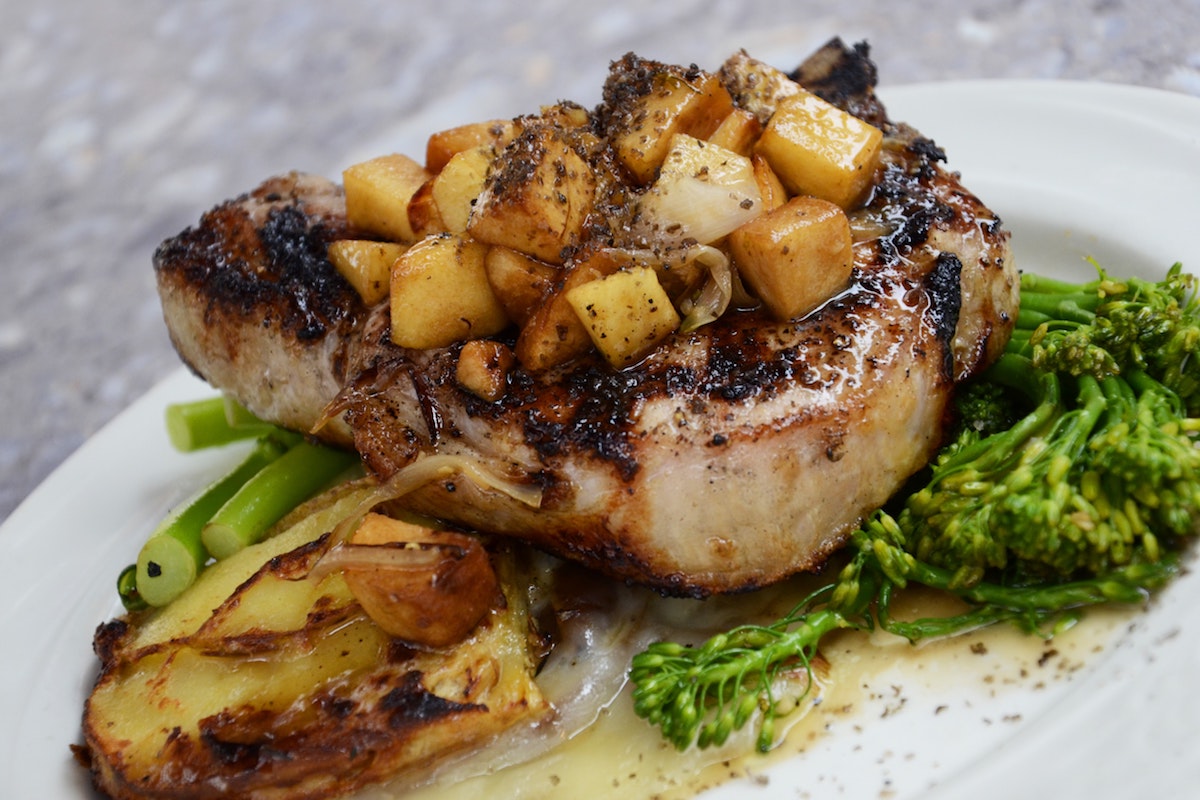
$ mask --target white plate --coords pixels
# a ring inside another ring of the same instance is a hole
[[[1184,610],[1200,606],[1200,574],[1182,577],[1149,612],[1069,678],[1044,689],[1008,686],[984,699],[956,703],[965,688],[925,676],[935,695],[923,698],[917,680],[901,712],[832,731],[799,757],[770,770],[767,779],[723,787],[711,797],[789,797],[855,796],[996,798],[1025,795],[1082,798],[1184,795],[1200,783],[1200,701],[1191,686],[1200,669],[1200,624]],[[1088,275],[1084,256],[1094,256],[1114,273],[1159,274],[1177,259],[1196,271],[1193,182],[1200,173],[1200,102],[1185,96],[1109,85],[1019,82],[970,82],[894,88],[880,92],[891,113],[932,136],[950,155],[950,165],[1011,226],[1019,265],[1031,271]],[[69,459],[13,513],[0,531],[0,632],[3,691],[0,695],[0,798],[59,798],[90,797],[85,773],[73,763],[68,747],[76,741],[81,708],[96,666],[89,644],[95,627],[118,612],[114,577],[136,554],[140,539],[169,506],[221,471],[235,456],[229,452],[181,457],[167,445],[161,411],[169,401],[210,395],[209,389],[180,370],[128,409]]]

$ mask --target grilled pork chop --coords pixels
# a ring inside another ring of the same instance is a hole
[[[1001,220],[938,164],[945,156],[929,139],[890,119],[873,92],[875,71],[864,50],[832,42],[791,75],[801,85],[882,129],[885,143],[875,184],[865,205],[849,214],[855,236],[853,277],[848,288],[803,318],[780,323],[760,310],[734,311],[699,329],[677,334],[640,363],[619,371],[590,355],[541,373],[515,367],[500,400],[488,402],[462,389],[454,379],[459,346],[411,351],[390,343],[388,307],[367,308],[324,255],[329,241],[352,236],[340,187],[320,177],[297,174],[275,178],[242,197],[219,206],[158,250],[155,264],[167,325],[183,359],[201,376],[263,417],[358,450],[371,472],[384,482],[425,453],[459,454],[487,471],[540,489],[537,506],[458,474],[431,481],[401,499],[408,508],[483,532],[514,537],[611,575],[676,595],[696,596],[750,589],[820,565],[857,524],[927,462],[939,445],[954,384],[977,373],[1005,346],[1017,303],[1016,277]],[[621,115],[622,94],[648,63],[628,56],[614,65],[601,106],[590,116],[599,140]],[[637,190],[621,185],[596,204],[609,215],[590,234],[604,245],[619,245],[629,220],[619,201]],[[755,79],[733,58],[720,76],[734,97]]]

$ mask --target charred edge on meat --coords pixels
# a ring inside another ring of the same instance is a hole
[[[815,52],[790,74],[791,78],[808,90],[825,100],[879,127],[883,127],[889,122],[886,111],[873,92],[878,78],[876,64],[870,59],[868,43],[860,42],[848,47],[839,37],[835,37]]]
[[[154,256],[156,268],[164,272],[181,271],[187,285],[209,284],[209,302],[206,314],[235,313],[244,316],[267,307],[275,309],[280,317],[274,322],[301,341],[317,340],[354,315],[363,306],[352,286],[339,274],[327,257],[328,243],[351,235],[344,221],[310,216],[297,200],[276,193],[254,198],[273,204],[263,224],[257,225],[240,203],[255,196],[247,194],[234,203],[223,204],[206,213],[199,224],[164,242]]]

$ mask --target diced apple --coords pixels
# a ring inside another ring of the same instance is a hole
[[[413,195],[408,206],[407,213],[410,227],[413,232],[413,236],[418,240],[441,233],[447,232],[446,226],[433,195],[434,178],[430,178]]]
[[[457,152],[432,181],[432,197],[447,231],[454,233],[462,233],[466,231],[472,209],[483,188],[489,166],[494,155],[491,146],[481,146]]]
[[[808,92],[802,92],[782,99],[758,141],[757,151],[763,154],[790,193],[813,195],[848,209],[857,204],[873,181],[881,147],[882,131]]]
[[[515,131],[514,123],[510,120],[492,120],[466,124],[432,134],[427,141],[425,166],[428,171],[435,174],[441,171],[456,153],[482,146],[486,146],[498,152],[513,138]]]
[[[776,319],[787,320],[801,316],[830,298],[848,284],[853,266],[852,238],[848,219],[842,209],[835,204],[809,196],[800,196],[748,223],[732,233],[728,241],[738,273]]]
[[[408,249],[392,266],[390,286],[391,340],[401,347],[420,349],[442,347],[458,341],[495,335],[510,324],[504,310],[491,290],[484,265],[487,246],[460,235],[443,234],[427,237]]]
[[[762,131],[762,125],[752,113],[747,110],[738,108],[733,110],[707,139],[711,143],[744,156],[750,155],[756,142]]]
[[[367,305],[373,305],[385,299],[389,292],[391,268],[396,259],[407,249],[406,245],[393,242],[380,242],[369,240],[347,240],[335,240],[328,246],[328,256],[335,267],[352,285]]]
[[[347,218],[352,226],[366,233],[402,243],[412,243],[416,238],[409,222],[408,205],[413,196],[430,176],[422,166],[409,157],[399,154],[391,154],[355,164],[343,171]]]
[[[487,339],[474,339],[463,343],[456,365],[456,381],[462,388],[487,401],[494,402],[503,397],[507,388],[507,376],[515,361],[514,353],[503,343]]]
[[[678,329],[680,318],[659,282],[653,269],[640,267],[621,271],[577,286],[566,293],[566,298],[583,324],[593,344],[613,367],[622,368],[637,362]]]
[[[572,147],[560,130],[545,124],[529,126],[505,149],[502,166],[492,170],[471,215],[467,231],[480,242],[508,247],[551,264],[563,264],[565,252],[582,241],[585,220],[593,208],[596,180],[588,164]]]
[[[485,268],[490,285],[509,318],[519,326],[524,326],[561,274],[560,268],[549,265],[509,248],[494,246],[489,248],[485,260]]]
[[[704,140],[710,136],[733,109],[732,99],[716,75],[700,72],[693,73],[658,64],[658,71],[633,89],[642,93],[622,110],[626,127],[613,137],[613,148],[618,158],[643,185],[652,181],[668,152],[672,136],[681,132]]]
[[[558,366],[590,351],[592,343],[588,333],[566,296],[569,290],[619,269],[619,263],[609,258],[594,256],[588,260],[572,265],[543,299],[520,330],[515,346],[515,353],[519,362],[528,370],[538,372]]]
[[[742,50],[725,61],[718,73],[723,85],[734,99],[738,107],[749,112],[762,124],[766,124],[782,99],[803,92],[802,87],[784,72],[773,66],[753,58]]]

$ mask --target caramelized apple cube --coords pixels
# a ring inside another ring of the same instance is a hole
[[[496,169],[491,170],[470,219],[468,230],[473,237],[483,243],[508,247],[551,264],[561,264],[570,248],[580,243],[586,219],[593,207],[596,181],[591,169],[559,129],[545,124],[534,124],[522,131],[501,155]]]
[[[748,156],[752,153],[754,145],[762,132],[762,125],[750,111],[738,108],[733,110],[721,123],[715,131],[708,137],[707,141],[743,156]]]
[[[728,58],[718,73],[722,84],[734,99],[738,107],[754,115],[758,122],[766,124],[782,99],[803,92],[802,87],[784,72],[773,66],[751,57],[743,50]]]
[[[398,257],[407,249],[406,245],[393,242],[380,242],[369,240],[347,240],[335,240],[328,246],[328,255],[335,268],[355,289],[367,305],[373,305],[385,299],[389,291],[391,268]]]
[[[801,316],[833,296],[848,284],[853,266],[852,240],[849,222],[843,210],[835,204],[809,196],[800,196],[744,225],[729,236],[729,244],[738,273],[776,319],[787,320]]]
[[[765,158],[758,154],[751,156],[752,170],[758,186],[764,210],[769,211],[779,207],[786,203],[789,198],[786,189]]]
[[[498,119],[467,124],[448,129],[432,134],[427,141],[425,167],[431,173],[435,174],[441,171],[457,153],[483,146],[494,151],[500,151],[513,137],[516,130],[512,121]]]
[[[570,290],[566,296],[596,348],[613,367],[622,368],[637,362],[678,329],[680,318],[652,268],[636,267],[587,282]]]
[[[408,209],[410,200],[430,176],[422,166],[409,157],[399,154],[390,154],[355,164],[343,170],[347,219],[352,226],[366,233],[398,242],[412,243],[416,238],[409,222]]]
[[[629,88],[619,107],[622,128],[613,136],[613,148],[618,158],[639,182],[645,184],[653,180],[669,149],[672,136],[681,133],[707,139],[733,110],[733,101],[716,75],[648,62],[641,62],[656,71]]]
[[[536,308],[519,333],[515,346],[515,353],[518,360],[526,369],[536,372],[556,367],[590,351],[593,342],[566,295],[572,289],[618,269],[620,264],[611,259],[594,256],[587,260],[570,266]]]
[[[432,197],[446,230],[452,233],[462,233],[466,231],[471,211],[483,189],[488,169],[493,157],[492,147],[482,146],[457,152],[432,181]]]
[[[561,269],[544,263],[509,248],[493,246],[489,248],[485,260],[485,268],[491,288],[510,319],[519,326],[524,326],[560,276]]]
[[[398,258],[392,267],[390,285],[391,339],[398,346],[418,349],[442,347],[460,341],[493,335],[504,329],[510,322],[491,289],[484,266],[487,247],[462,235],[443,234],[424,238]]]
[[[515,361],[514,353],[503,343],[488,339],[474,339],[463,343],[456,365],[456,381],[463,389],[489,402],[495,402],[504,396],[507,388],[507,376]]]
[[[763,154],[790,193],[812,195],[849,209],[857,204],[873,181],[881,149],[882,131],[808,92],[802,92],[782,99],[758,142],[757,151]]]

